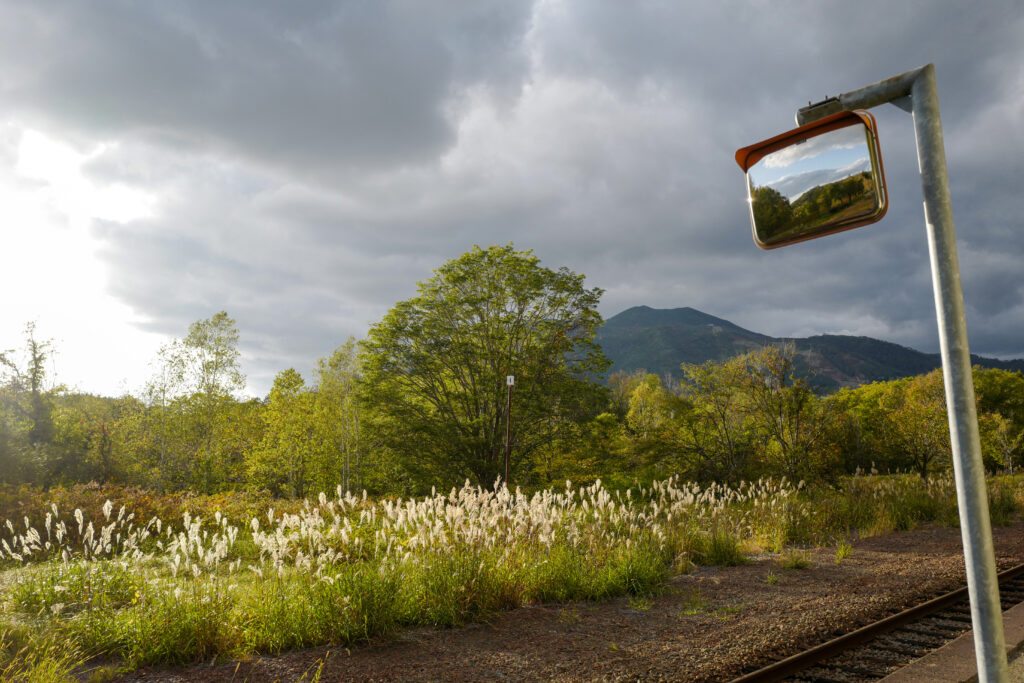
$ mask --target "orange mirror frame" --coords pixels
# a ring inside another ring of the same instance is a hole
[[[771,249],[874,223],[884,216],[888,207],[884,173],[874,117],[866,111],[843,111],[736,151],[736,161],[746,174],[752,231],[755,243],[763,249]]]

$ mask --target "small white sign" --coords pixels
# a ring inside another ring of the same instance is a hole
[[[506,377],[506,380],[507,386],[514,386],[514,376],[510,375]]]

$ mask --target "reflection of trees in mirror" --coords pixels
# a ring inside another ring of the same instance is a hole
[[[752,207],[755,223],[758,229],[758,233],[764,237],[771,237],[784,230],[792,224],[794,216],[792,207],[788,199],[776,190],[766,185],[753,190],[752,197]]]
[[[752,208],[758,237],[762,242],[779,240],[823,226],[843,223],[858,217],[869,215],[877,209],[876,193],[870,172],[865,171],[834,182],[811,188],[802,193],[792,202],[773,188],[766,186],[754,188],[752,192]]]
[[[875,210],[874,187],[870,173],[864,172],[830,183],[809,189],[792,203],[794,217],[801,227],[812,227],[827,222],[841,221],[865,213],[869,213]]]

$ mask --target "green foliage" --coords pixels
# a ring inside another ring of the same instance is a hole
[[[300,576],[290,574],[277,580],[257,581],[241,596],[233,610],[240,619],[244,650],[275,654],[286,650],[326,643],[347,646],[368,642],[372,639],[390,634],[395,628],[400,614],[397,576],[362,564],[352,564],[332,568],[321,580],[312,583]]]
[[[742,355],[721,363],[708,362],[702,365],[682,364],[684,395],[691,401],[693,409],[683,426],[682,435],[685,449],[695,458],[697,478],[737,483],[749,475],[755,447],[753,436],[745,419],[742,388],[745,381],[745,363]]]
[[[793,208],[787,198],[772,188],[765,185],[752,190],[751,198],[754,221],[760,234],[766,237],[771,237],[784,231],[793,224]]]
[[[231,601],[223,591],[204,590],[201,583],[188,590],[175,590],[154,592],[134,606],[119,611],[87,612],[63,623],[62,630],[89,652],[110,654],[120,657],[131,666],[158,664],[182,664],[209,660],[218,654],[230,654],[241,651],[241,636],[231,613]]]
[[[56,615],[72,615],[83,611],[118,609],[137,601],[139,592],[144,587],[137,574],[124,562],[98,561],[77,561],[69,563],[48,563],[36,575],[20,577],[11,590],[11,598],[20,610],[28,613]]]
[[[357,389],[361,373],[358,349],[354,338],[351,337],[328,357],[320,360],[315,371],[316,383],[314,404],[317,419],[324,431],[325,444],[328,456],[320,460],[318,482],[323,490],[331,490],[335,484],[341,485],[344,491],[365,489],[367,483],[376,491],[383,487],[373,479],[383,477],[377,468],[367,467],[364,441],[361,429],[362,417],[357,397]]]
[[[853,550],[852,545],[847,539],[842,539],[837,544],[835,558],[836,564],[840,564],[843,560],[852,555]]]
[[[289,369],[277,374],[263,411],[265,434],[263,441],[250,457],[248,463],[250,480],[260,487],[269,489],[274,495],[286,495],[292,499],[306,496],[312,482],[315,461],[322,456],[325,437],[316,418],[314,395],[305,390],[305,382],[297,371]]]
[[[1018,498],[1020,491],[1013,477],[1003,477],[988,481],[988,499],[991,524],[995,526],[1007,526],[1016,518],[1020,505]]]
[[[678,449],[691,455],[688,474],[694,478],[736,482],[761,473],[796,480],[821,480],[835,469],[835,451],[830,445],[829,436],[836,420],[836,413],[813,394],[808,384],[794,375],[795,350],[791,346],[775,347],[769,346],[723,362],[700,365],[683,364],[683,390],[686,401],[677,403],[675,414],[682,416],[677,432]]]
[[[223,310],[210,318],[192,323],[185,338],[162,350],[163,366],[160,383],[162,409],[169,388],[173,397],[172,409],[177,415],[178,429],[171,433],[181,439],[171,447],[176,449],[175,467],[169,468],[193,486],[206,493],[215,491],[227,477],[231,456],[226,451],[226,435],[232,426],[228,418],[233,393],[245,387],[245,378],[239,366],[240,353],[237,348],[240,336],[233,320]]]
[[[976,365],[973,369],[973,377],[979,412],[983,414],[999,414],[1007,420],[1010,431],[1018,433],[1024,429],[1024,372],[1014,372],[998,369],[986,369]]]
[[[941,371],[934,371],[926,375],[906,380],[902,392],[895,391],[883,398],[883,405],[890,417],[893,438],[898,448],[909,458],[911,466],[925,480],[934,465],[941,467],[945,456],[950,453],[950,438]]]
[[[601,290],[583,288],[583,277],[564,269],[556,271],[541,267],[531,252],[498,247],[477,248],[439,268],[431,279],[421,284],[417,297],[398,303],[370,332],[364,344],[362,398],[374,436],[423,490],[433,484],[447,486],[466,480],[489,485],[504,473],[508,397],[505,379],[509,374],[517,378],[512,394],[511,436],[514,478],[521,479],[537,449],[566,433],[575,423],[596,413],[604,392],[588,378],[603,371],[607,362],[593,338],[602,320],[595,309]]]
[[[82,665],[85,659],[75,644],[62,638],[57,634],[30,634],[23,629],[15,630],[0,631],[0,680],[12,683],[69,683],[78,680],[74,675],[75,669]]]
[[[714,528],[705,534],[698,534],[692,537],[688,550],[695,563],[702,565],[721,566],[739,566],[747,563],[747,559],[742,551],[738,535],[730,531],[720,528]]]
[[[54,447],[55,428],[54,423],[54,400],[64,389],[59,386],[47,386],[46,360],[53,354],[52,341],[36,339],[34,323],[27,323],[25,331],[25,347],[20,355],[13,350],[0,352],[0,467],[0,483],[18,483],[28,480],[40,481],[49,486],[65,466],[66,461]]]
[[[988,462],[993,469],[1000,468],[1005,469],[1010,475],[1014,474],[1024,449],[1024,429],[1018,429],[1013,421],[998,412],[982,413],[979,419],[979,425],[984,453]]]
[[[787,345],[759,347],[768,339],[688,308],[662,313],[640,306],[619,316],[602,333],[613,344],[662,324],[658,359],[709,356],[720,360],[681,365],[681,382],[659,365],[662,374],[615,372],[606,391],[593,382],[608,365],[597,344],[599,290],[583,288],[583,275],[540,267],[537,257],[508,246],[474,250],[442,266],[413,299],[398,303],[361,346],[351,339],[318,363],[308,384],[295,369],[283,370],[266,400],[240,400],[239,332],[225,311],[191,324],[185,337],[160,350],[156,374],[141,396],[110,398],[71,393],[53,384],[46,371],[54,349],[28,325],[23,350],[0,352],[0,485],[0,517],[17,485],[30,483],[53,489],[55,497],[77,502],[77,484],[99,482],[103,490],[224,493],[244,489],[297,499],[325,489],[402,495],[471,481],[489,486],[504,470],[508,397],[505,376],[517,377],[512,399],[512,468],[515,483],[528,491],[565,480],[622,490],[676,475],[693,482],[732,484],[767,476],[828,486],[843,473],[913,471],[926,480],[949,470],[949,434],[940,372],[871,384],[821,397],[812,393],[820,378],[803,379],[813,356]],[[1024,460],[1024,373],[975,367],[974,376],[985,467],[1013,474]],[[864,360],[878,351],[873,340],[834,337],[814,347],[827,360],[837,355],[856,357],[866,376],[893,375],[895,367],[924,369],[932,363],[892,344],[884,346],[885,358]],[[872,517],[880,528],[899,528],[952,514],[930,494],[911,493],[907,508]],[[763,535],[773,547],[813,534],[812,524],[798,515],[783,516]],[[845,498],[835,515],[859,518],[873,515]],[[849,203],[836,186],[829,208]],[[728,342],[710,345],[705,333],[709,327]],[[140,493],[140,510],[153,502],[148,493]]]
[[[789,347],[768,347],[742,357],[747,370],[743,376],[743,408],[755,434],[761,461],[770,475],[786,477],[792,480],[823,480],[834,468],[826,437],[831,416],[822,402],[816,399],[808,384],[794,375],[795,348]]]

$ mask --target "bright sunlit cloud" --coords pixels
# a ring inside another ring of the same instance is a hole
[[[16,173],[24,178],[44,183],[55,207],[64,213],[73,227],[83,227],[92,219],[127,222],[152,215],[154,202],[149,194],[116,183],[104,186],[98,185],[85,177],[81,169],[85,163],[102,155],[107,147],[101,144],[89,154],[78,153],[71,147],[51,139],[36,130],[26,130],[21,137],[15,168]]]
[[[103,153],[103,146],[86,155],[37,131],[24,130],[12,154],[0,158],[14,160],[7,168],[0,167],[0,203],[4,212],[4,225],[0,234],[0,245],[7,257],[0,273],[0,287],[5,292],[0,317],[0,349],[23,348],[25,324],[35,321],[37,340],[53,340],[54,356],[48,368],[52,379],[71,388],[113,395],[136,390],[147,373],[147,365],[165,339],[139,330],[135,313],[106,293],[108,274],[96,254],[98,243],[89,230],[95,220],[125,222],[151,215],[155,202],[145,193],[120,185],[100,185],[82,175],[82,165]]]
[[[764,157],[764,165],[769,168],[786,168],[806,159],[813,158],[830,151],[855,148],[866,144],[866,137],[863,125],[854,125],[809,139],[801,144],[793,145],[772,153]]]

